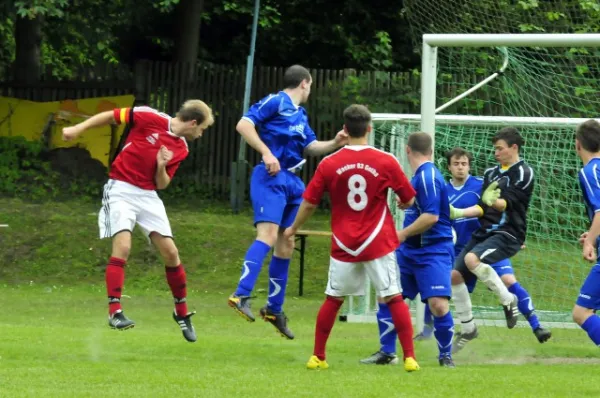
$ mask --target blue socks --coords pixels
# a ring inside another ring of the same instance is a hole
[[[595,343],[594,344],[600,347],[600,317],[596,315],[592,315],[581,325],[582,329],[586,331],[591,340]]]
[[[434,335],[437,341],[439,350],[439,358],[451,356],[452,341],[454,334],[454,321],[450,311],[444,315],[440,317],[433,317],[434,331]]]
[[[254,288],[265,258],[271,249],[271,247],[262,241],[255,240],[249,248],[247,252],[244,260],[242,272],[235,295],[238,296],[249,296]]]
[[[518,307],[519,311],[523,314],[528,321],[533,331],[541,326],[540,325],[537,315],[534,312],[534,308],[533,303],[529,294],[518,282],[509,287],[508,291],[516,295],[518,299]]]
[[[396,354],[396,344],[397,336],[394,324],[392,320],[390,311],[386,303],[378,303],[377,321],[378,321],[380,343],[381,347],[381,351],[387,354]]]
[[[290,259],[285,259],[277,257],[273,255],[269,267],[269,293],[267,307],[274,313],[281,313],[285,297],[286,288],[287,284]]]

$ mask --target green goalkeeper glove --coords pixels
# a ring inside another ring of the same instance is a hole
[[[453,220],[455,219],[464,217],[464,209],[458,209],[451,205],[450,206],[450,219]]]
[[[498,187],[498,183],[499,182],[495,181],[489,185],[483,193],[481,198],[483,203],[484,203],[488,206],[492,206],[499,197],[500,197],[501,191]]]

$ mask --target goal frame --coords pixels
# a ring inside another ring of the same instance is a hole
[[[437,53],[438,47],[600,47],[600,34],[424,34],[422,46],[421,103],[421,131],[432,135],[433,141],[435,139],[437,68]]]
[[[437,108],[436,99],[438,63],[438,47],[445,47],[600,47],[600,34],[525,34],[424,34],[422,42],[421,89],[421,114],[399,114],[377,113],[372,114],[372,122],[381,121],[420,121],[420,130],[431,135],[435,148],[435,134],[436,120],[449,124],[495,125],[510,124],[522,126],[531,125],[553,127],[557,128],[576,125],[589,119],[533,117],[445,115],[435,115],[461,98],[465,97],[495,78],[507,68],[509,62],[506,58],[500,69],[488,78]],[[422,322],[424,307],[417,295],[416,317],[413,321],[417,333],[421,332],[424,326]],[[346,320],[356,322],[370,322],[372,317],[367,314],[361,315],[355,315],[349,314]],[[365,301],[367,311],[373,308],[371,297],[370,281],[367,281]],[[374,144],[374,134],[370,134],[370,145]],[[350,297],[350,306],[352,311],[353,301]],[[569,324],[562,327],[570,327],[574,326]]]
[[[514,125],[521,127],[534,126],[555,129],[575,128],[578,124],[594,118],[600,122],[600,118],[533,117],[493,116],[458,115],[435,115],[437,124],[447,126],[495,126],[499,128],[508,125]],[[366,312],[359,314],[355,313],[355,298],[351,296],[348,301],[349,312],[341,316],[342,320],[353,323],[372,323],[377,322],[374,314],[377,310],[377,305],[373,298],[374,293],[368,277],[366,281],[364,300],[362,304]],[[422,126],[423,120],[422,115],[415,114],[372,113],[372,124],[380,122],[394,122],[401,124],[416,126]],[[409,177],[412,173],[404,155],[405,141],[391,138],[389,142],[392,154],[396,156]],[[424,305],[417,296],[411,312],[415,333],[421,332],[423,328]],[[505,320],[476,319],[476,324],[482,326],[505,326]],[[544,323],[551,327],[565,329],[578,328],[574,322],[554,322],[548,321]],[[402,211],[394,219],[397,228],[401,228],[403,217]],[[369,135],[369,145],[377,146],[377,139],[373,133]],[[517,327],[528,327],[528,322],[520,320]]]

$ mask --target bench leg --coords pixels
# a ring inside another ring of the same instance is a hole
[[[304,261],[305,247],[306,237],[301,235],[300,240],[300,262],[299,283],[299,296],[303,296],[303,288],[304,268]]]

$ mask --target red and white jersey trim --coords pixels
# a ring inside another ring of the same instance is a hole
[[[340,249],[353,256],[356,257],[362,253],[375,239],[382,229],[383,228],[387,211],[387,206],[384,206],[383,213],[379,221],[374,230],[371,234],[363,243],[358,249],[354,250],[349,248],[334,235],[332,235]]]

